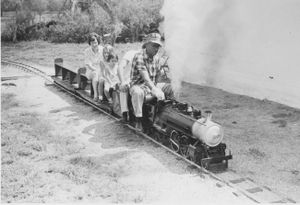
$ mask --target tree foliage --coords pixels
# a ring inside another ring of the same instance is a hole
[[[17,6],[17,5],[21,3],[20,0],[1,0],[1,12],[6,11],[15,11]]]
[[[136,40],[138,38],[138,34],[145,31],[142,30],[146,27],[151,23],[153,23],[158,24],[162,19],[162,18],[159,12],[161,7],[162,7],[163,1],[164,0],[155,0],[157,1],[149,0],[129,0],[125,1],[119,0],[115,0],[115,7],[118,18],[126,27],[132,35],[132,40]]]
[[[157,1],[149,0],[129,0],[125,1],[119,0],[115,0],[115,8],[119,19],[127,26],[133,25],[137,25],[141,26],[144,25],[149,24],[152,22],[156,22],[162,19],[159,13],[161,6],[162,8],[163,0],[155,0]]]
[[[50,11],[59,11],[63,8],[64,4],[64,1],[62,0],[49,0],[47,5],[47,10]]]
[[[16,24],[11,26],[11,28],[13,39],[16,39],[17,34],[13,32],[19,32],[19,36],[24,36],[25,30],[33,26],[33,21],[36,15],[40,16],[47,11],[56,11],[57,13],[56,24],[50,30],[49,26],[42,31],[35,32],[34,36],[38,36],[38,38],[59,42],[80,42],[85,39],[77,36],[80,35],[85,36],[89,32],[96,32],[102,35],[109,33],[111,34],[113,41],[121,32],[129,36],[133,42],[138,39],[139,34],[144,32],[144,28],[148,27],[150,23],[158,24],[162,19],[159,12],[164,0],[78,0],[1,0],[1,10],[9,11],[10,10],[16,11]],[[41,27],[40,26],[32,28],[36,29]]]

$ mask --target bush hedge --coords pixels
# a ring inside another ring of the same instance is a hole
[[[69,10],[65,10],[56,17],[54,24],[43,23],[39,23],[32,25],[34,12],[31,12],[30,8],[18,13],[16,17],[16,23],[8,26],[10,27],[1,33],[2,41],[44,40],[56,43],[80,43],[86,41],[87,35],[91,32],[95,32],[103,36],[103,35],[112,32],[112,27],[110,17],[97,3],[93,2],[85,11],[76,10],[74,13]],[[113,0],[111,5],[115,13],[117,18],[122,24],[118,25],[120,28],[120,37],[118,38],[120,42],[135,41],[140,40],[147,29],[145,29],[145,25],[149,29],[149,24],[154,22],[157,24],[162,19],[159,14],[159,10],[163,0],[129,0],[125,2],[120,0]]]

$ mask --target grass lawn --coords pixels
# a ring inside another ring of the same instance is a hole
[[[16,44],[10,43],[2,43],[1,51],[2,59],[11,60],[27,63],[39,65],[44,70],[49,73],[53,72],[53,64],[55,58],[63,58],[65,66],[76,69],[77,68],[84,66],[84,57],[83,53],[84,49],[90,46],[86,43],[82,44],[54,44],[43,41],[33,41],[29,42],[20,42]],[[116,50],[120,59],[126,51],[133,49],[140,49],[142,44],[140,43],[135,43],[131,44],[116,44]]]
[[[42,163],[43,159],[62,158],[76,152],[74,148],[78,147],[70,137],[63,136],[52,133],[53,128],[47,119],[37,113],[24,111],[20,102],[16,100],[15,95],[10,93],[2,93],[1,98],[1,104],[2,108],[1,117],[1,162],[2,166],[1,175],[1,199],[6,201],[30,200],[30,196],[37,195],[37,192],[40,191],[40,187],[47,182],[41,178],[43,172],[47,172],[47,167]],[[78,173],[80,170],[76,168],[67,167],[72,170],[68,171],[66,166],[62,166],[55,172],[63,173],[68,177],[76,178]],[[48,194],[46,188],[43,193],[39,193],[42,198]],[[51,147],[55,147],[55,153],[50,154],[49,149]],[[43,202],[37,198],[36,198],[31,201],[34,202]],[[69,176],[71,172],[75,176]]]

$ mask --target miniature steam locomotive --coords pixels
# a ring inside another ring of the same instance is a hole
[[[226,144],[222,143],[224,134],[222,127],[218,124],[212,121],[212,113],[209,111],[206,112],[206,116],[203,116],[200,110],[194,108],[188,104],[179,102],[175,100],[170,100],[158,101],[155,99],[145,101],[143,108],[143,132],[164,145],[193,162],[209,170],[224,170],[228,168],[228,160],[232,159],[231,153],[226,154]],[[61,86],[92,104],[108,112],[116,117],[121,118],[118,91],[113,91],[113,104],[109,104],[105,102],[97,102],[93,101],[93,89],[90,82],[87,79],[84,74],[81,74],[81,82],[80,89],[75,89],[78,85],[75,86],[77,73],[64,67],[62,59],[55,59],[55,75],[52,77],[55,83]],[[129,123],[134,123],[132,107],[129,111]]]
[[[144,117],[143,122],[144,132],[145,132],[159,142],[169,147],[174,151],[205,168],[211,170],[225,170],[228,166],[228,160],[233,158],[231,154],[226,155],[226,144],[221,143],[224,135],[222,127],[218,124],[212,121],[212,113],[209,111],[206,112],[206,117],[202,116],[201,111],[194,108],[186,103],[182,103],[174,100],[167,100],[163,101],[146,103],[144,106]]]

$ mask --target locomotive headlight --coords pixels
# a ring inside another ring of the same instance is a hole
[[[192,131],[192,133],[194,137],[199,139],[209,146],[212,147],[214,147],[221,143],[221,142],[223,138],[223,130],[221,126],[220,125],[209,120],[205,121],[205,119],[201,118],[193,124]]]

